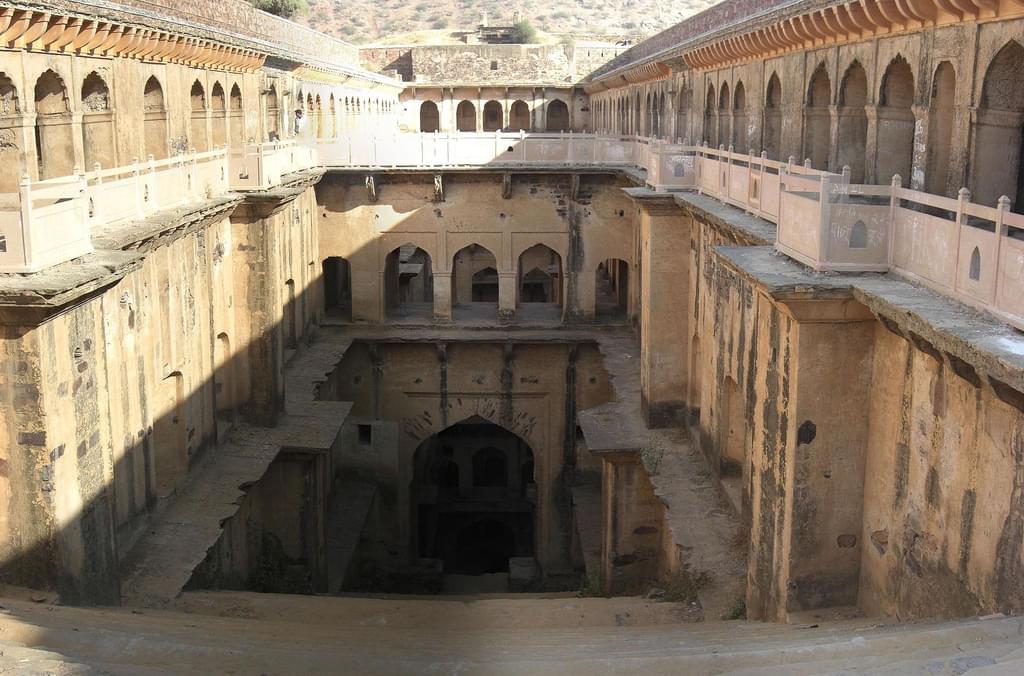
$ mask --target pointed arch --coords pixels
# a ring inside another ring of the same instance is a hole
[[[456,127],[458,131],[465,132],[474,132],[477,130],[476,107],[473,103],[467,100],[463,100],[458,105],[456,109]]]
[[[191,116],[190,121],[191,145],[197,152],[207,152],[210,148],[208,133],[208,115],[205,91],[199,80],[195,80],[190,91]]]
[[[167,158],[169,149],[167,123],[167,115],[162,85],[155,75],[146,80],[143,91],[144,127],[144,151],[147,156],[152,156],[156,159]]]
[[[67,89],[62,78],[53,69],[42,72],[35,84],[34,97],[36,116],[35,139],[39,177],[43,179],[71,175],[74,169],[74,143],[72,139],[72,123]]]
[[[770,159],[781,160],[781,116],[782,93],[781,82],[777,73],[773,71],[766,86],[763,131],[764,136],[763,149]]]
[[[497,257],[485,246],[474,243],[460,248],[452,257],[451,276],[452,287],[451,296],[453,305],[467,305],[473,303],[497,303],[499,290]]]
[[[736,82],[733,98],[733,134],[731,142],[737,152],[747,152],[750,147],[748,141],[747,116],[747,106],[744,83],[741,80]]]
[[[82,134],[85,169],[90,170],[96,165],[103,167],[111,167],[116,166],[114,143],[113,116],[110,103],[110,93],[106,81],[94,70],[88,74],[83,81],[81,96],[82,106]]]
[[[883,184],[890,182],[894,175],[899,174],[905,183],[916,189],[920,187],[912,176],[915,119],[912,108],[915,96],[914,77],[911,67],[901,55],[897,55],[888,65],[881,82],[878,112],[878,148],[884,150],[877,153],[876,169],[876,181]]]
[[[717,147],[718,143],[717,129],[716,120],[717,122],[716,107],[717,98],[714,85],[709,83],[705,104],[704,121],[704,141],[710,146]]]
[[[832,144],[831,133],[831,123],[829,107],[831,103],[831,79],[825,66],[822,62],[817,66],[808,84],[805,111],[805,133],[803,143],[804,157],[810,159],[814,168],[827,171],[829,167],[829,157]]]
[[[243,99],[241,91],[237,83],[233,83],[229,93],[229,136],[231,145],[235,147],[239,147],[244,143],[245,137],[244,120]]]
[[[1003,195],[1011,196],[1013,212],[1024,213],[1024,179],[1021,169],[1024,117],[1024,84],[1020,75],[1024,70],[1024,47],[1017,40],[1010,40],[997,52],[988,66],[983,80],[980,104],[977,113],[973,136],[975,140],[970,181],[972,201],[991,206]]]
[[[563,101],[559,99],[551,100],[547,105],[546,116],[546,129],[550,132],[555,132],[568,131],[570,127],[569,112],[567,104]]]
[[[868,123],[866,108],[867,104],[868,86],[866,71],[858,61],[854,60],[846,70],[841,81],[839,95],[837,138],[837,170],[845,166],[850,166],[852,183],[863,183],[865,178],[866,161],[865,157]]]
[[[547,245],[538,243],[524,250],[518,258],[517,269],[517,278],[518,284],[517,299],[519,303],[542,303],[562,305],[562,257]]]
[[[951,61],[943,61],[937,66],[933,77],[929,104],[928,155],[925,173],[925,190],[930,193],[952,195],[957,188],[949,185],[951,157],[950,141],[953,137],[956,93],[956,74]]]
[[[439,132],[440,128],[440,120],[439,111],[437,105],[432,101],[427,100],[422,102],[420,106],[419,121],[420,132],[427,133]]]
[[[719,144],[724,145],[732,145],[731,120],[731,106],[730,89],[728,83],[723,83],[719,91],[718,110]]]
[[[21,144],[2,144],[0,148],[0,192],[12,193],[17,191],[22,174],[24,170],[21,154],[25,149],[18,146]],[[12,126],[18,124],[17,119],[22,114],[22,106],[17,89],[12,80],[6,73],[0,72],[0,124]]]

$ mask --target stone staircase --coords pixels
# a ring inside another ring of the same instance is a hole
[[[317,597],[221,592],[185,593],[167,610],[63,608],[5,597],[0,615],[0,665],[21,673],[230,673],[293,674],[316,673],[403,674],[744,674],[757,676],[807,674],[970,674],[978,676],[1024,673],[1024,619],[1003,616],[955,621],[898,624],[865,619],[821,620],[788,625],[745,622],[693,622],[687,605],[630,598],[579,598],[569,595],[512,595],[469,597]]]

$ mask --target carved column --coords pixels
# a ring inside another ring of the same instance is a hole
[[[442,272],[438,271],[433,274],[433,291],[434,295],[433,302],[434,319],[446,321],[452,319],[452,271]]]
[[[516,298],[518,274],[516,271],[506,271],[498,273],[499,288],[498,311],[499,320],[507,321],[514,318],[516,311]]]

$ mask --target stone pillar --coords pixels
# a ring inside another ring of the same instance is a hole
[[[451,296],[451,285],[452,272],[440,272],[438,271],[433,273],[433,289],[434,293],[433,306],[434,318],[438,320],[451,320],[453,300]]]
[[[812,292],[784,304],[771,298],[762,286],[755,290],[757,309],[757,337],[753,344],[755,372],[749,375],[757,385],[755,407],[762,422],[752,428],[750,467],[751,538],[748,563],[747,618],[783,622],[790,613],[857,604],[862,548],[864,474],[870,411],[870,383],[863,375],[872,369],[872,352],[877,324],[869,310],[852,299],[815,298]],[[842,406],[835,406],[836,392],[842,392]]]
[[[476,115],[475,131],[479,132],[483,131],[483,110],[484,102],[482,98],[482,88],[478,88],[476,102],[475,117]]]
[[[511,320],[515,318],[518,274],[516,271],[498,273],[499,287],[498,316],[500,320]]]
[[[601,491],[602,513],[601,569],[605,594],[623,593],[656,580],[661,566],[663,505],[655,495],[643,465],[640,453],[624,451],[602,454],[602,487]]]
[[[911,107],[914,117],[914,139],[911,164],[911,174],[909,178],[909,186],[912,190],[924,191],[928,158],[927,140],[929,136],[929,130],[930,112],[928,106],[915,105]],[[946,140],[942,141],[952,143],[952,139]]]
[[[246,348],[249,374],[249,399],[238,408],[246,421],[262,426],[274,426],[284,405],[284,307],[275,291],[283,286],[285,280],[280,278],[280,267],[275,258],[276,236],[281,227],[273,222],[276,215],[292,205],[296,196],[287,191],[287,197],[263,198],[253,197],[241,203],[231,215],[232,237],[236,250],[232,253],[237,264],[233,266],[236,303],[244,303],[248,327],[248,344]]]
[[[865,146],[865,183],[870,184],[875,184],[878,180],[877,174],[878,140],[878,107],[875,105],[867,105],[865,108],[868,122]]]
[[[670,195],[638,188],[625,190],[641,207],[641,296],[644,300],[640,314],[641,334],[641,397],[642,411],[648,427],[663,427],[681,425],[685,422],[685,388],[687,369],[683,337],[688,335],[688,316],[685,310],[685,300],[689,294],[688,256],[691,219],[680,210]]]

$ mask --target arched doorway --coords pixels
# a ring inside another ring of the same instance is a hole
[[[557,319],[562,301],[562,258],[554,250],[542,244],[537,244],[522,252],[519,256],[518,287],[518,302],[522,309],[535,314],[540,313],[549,319]]]
[[[190,93],[191,117],[190,121],[191,139],[191,146],[198,152],[206,152],[209,148],[207,110],[205,90],[197,79],[192,85]]]
[[[453,307],[453,317],[458,318],[487,318],[496,315],[499,289],[499,282],[496,259],[493,253],[486,248],[477,244],[471,244],[457,251],[453,258],[452,269],[452,286],[451,295]]]
[[[709,84],[706,100],[704,115],[704,140],[710,147],[717,147],[717,130],[715,110],[716,102],[715,90],[713,85]]]
[[[723,83],[719,92],[718,111],[718,119],[719,143],[723,145],[731,145],[732,141],[730,113],[730,90],[727,83]]]
[[[747,123],[747,105],[745,97],[745,89],[742,82],[737,82],[733,100],[733,136],[731,142],[736,152],[745,152],[749,151]]]
[[[72,139],[72,121],[67,90],[61,77],[52,70],[47,70],[36,80],[35,91],[36,125],[35,136],[39,175],[43,179],[72,175],[74,168],[74,145]]]
[[[775,160],[781,160],[781,104],[782,96],[780,79],[777,74],[773,72],[770,78],[766,91],[764,115],[764,136],[763,149],[769,158]]]
[[[531,127],[529,106],[523,100],[517,100],[512,103],[509,115],[509,123],[508,128],[512,131],[530,131]]]
[[[863,183],[865,179],[865,153],[868,123],[866,111],[868,89],[866,72],[859,62],[854,61],[847,70],[842,80],[839,97],[837,153],[837,169],[841,170],[845,165],[851,168],[851,182],[856,184]]]
[[[245,139],[244,120],[243,104],[241,91],[237,84],[233,84],[230,91],[229,103],[230,109],[229,119],[230,137],[230,142],[232,146],[239,147],[243,144]]]
[[[267,138],[269,140],[278,140],[280,137],[280,107],[275,85],[271,85],[265,97],[265,107]]]
[[[97,165],[107,168],[116,166],[113,138],[113,116],[110,95],[106,82],[96,72],[92,72],[84,79],[82,87],[82,129],[85,170],[90,171]]]
[[[13,144],[1,144],[0,149],[0,192],[17,192],[23,170],[22,149]],[[0,72],[0,126],[12,129],[22,124],[22,106],[17,89],[11,79],[4,73]]]
[[[219,82],[215,82],[211,91],[211,113],[212,143],[213,147],[218,148],[227,144],[228,140],[226,96],[223,87]]]
[[[900,174],[904,186],[911,186],[915,122],[912,106],[914,102],[914,79],[912,71],[906,60],[898,55],[889,65],[882,80],[878,111],[878,144],[876,182],[882,184],[889,183],[895,174]]]
[[[501,104],[498,101],[492,100],[485,103],[483,110],[483,131],[487,132],[500,131],[503,127],[503,112]]]
[[[627,318],[629,307],[629,267],[626,261],[619,259],[611,259],[600,262],[596,271],[595,315],[600,318]]]
[[[820,170],[828,170],[831,144],[831,125],[829,108],[831,100],[831,87],[830,78],[825,67],[822,63],[814,72],[809,83],[805,113],[804,157],[810,159],[813,167]]]
[[[570,129],[569,112],[568,107],[565,102],[557,99],[549,102],[547,106],[547,110],[546,131],[551,132],[567,131]]]
[[[436,104],[432,101],[425,101],[420,105],[419,120],[420,131],[424,133],[432,133],[440,131],[439,115],[439,111]]]
[[[456,127],[458,131],[465,132],[474,132],[477,130],[476,115],[476,107],[469,101],[464,100],[459,103],[456,110]]]
[[[494,591],[508,591],[509,559],[534,556],[534,503],[530,498],[535,492],[533,472],[534,456],[528,444],[514,433],[479,416],[472,416],[421,441],[414,454],[412,482],[410,486],[411,524],[410,532],[415,539],[413,550],[419,559],[433,559],[441,563],[447,583],[451,576],[477,578],[489,585],[503,584],[505,588],[489,586]]]
[[[348,261],[344,257],[326,257],[322,264],[325,313],[328,317],[332,317],[350,322],[352,314],[352,298],[351,269]]]
[[[1024,84],[1021,80],[1021,74],[1024,70],[1024,48],[1018,41],[1009,41],[995,56],[986,70],[974,131],[975,145],[971,175],[972,202],[994,207],[1000,195],[1011,196],[1013,212],[1024,213],[1024,195],[1021,166],[1024,118]]]
[[[433,309],[433,278],[431,257],[426,251],[411,244],[406,244],[393,250],[386,256],[384,268],[384,293],[385,315],[389,319],[431,318]]]
[[[950,140],[952,138],[955,112],[956,76],[952,64],[948,61],[943,61],[936,69],[931,90],[928,155],[925,179],[927,192],[940,195],[956,189],[949,186]]]
[[[689,130],[689,118],[690,96],[689,88],[688,90],[685,85],[681,87],[677,100],[676,109],[675,135],[676,139],[685,141],[690,139]]]
[[[145,83],[143,104],[144,112],[144,150],[147,156],[152,156],[156,159],[167,158],[169,149],[167,123],[167,115],[162,87],[160,83],[155,76],[151,76]]]

